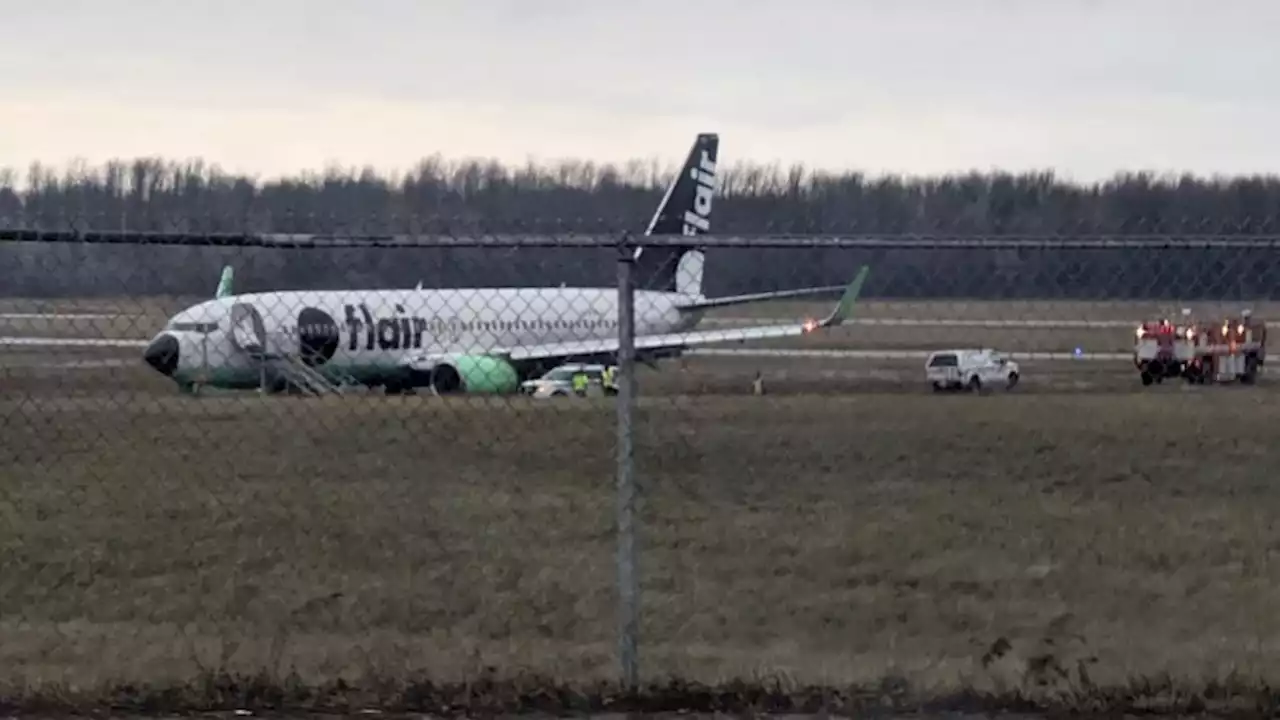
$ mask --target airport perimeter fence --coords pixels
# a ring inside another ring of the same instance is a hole
[[[1156,672],[1173,655],[1217,667],[1239,659],[1207,651],[1203,633],[1248,634],[1270,621],[1254,589],[1187,581],[1214,603],[1240,603],[1230,629],[1178,594],[1188,588],[1143,583],[1207,556],[1238,558],[1242,533],[1205,541],[1187,504],[1207,501],[1264,544],[1255,497],[1205,499],[1228,483],[1257,489],[1273,444],[1219,394],[1187,396],[1180,380],[1144,389],[1132,362],[1136,326],[1157,319],[1273,318],[1280,289],[1280,238],[1265,236],[939,237],[744,235],[689,238],[626,233],[447,236],[0,231],[1,541],[0,662],[22,684],[185,683],[212,671],[367,683],[532,674],[558,681],[749,678],[772,672],[801,683],[880,682],[946,687],[1022,652],[1018,683],[1078,682],[1089,661]],[[925,357],[945,348],[994,348],[1006,358],[978,393],[937,396],[926,381]],[[1234,441],[1220,449],[1185,422],[1186,401]],[[1161,645],[1142,639],[1150,603],[1171,602]],[[1178,464],[1170,451],[1187,443],[1224,459],[1218,466]],[[1155,495],[1152,479],[1177,469],[1180,496]],[[720,303],[719,298],[807,289],[813,294]]]

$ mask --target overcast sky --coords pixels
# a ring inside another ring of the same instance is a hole
[[[1280,24],[1280,2],[1265,0],[664,0],[79,0],[0,0],[0,166],[155,155],[178,159],[198,155],[232,169],[268,176],[337,163],[405,170],[425,155],[496,157],[507,161],[572,156],[605,160],[682,156],[698,131],[721,132],[722,161],[800,162],[825,168],[924,173],[958,170],[1050,168],[1085,181],[1126,169],[1237,173],[1280,171],[1280,52],[1274,39]]]

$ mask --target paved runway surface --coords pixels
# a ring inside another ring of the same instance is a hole
[[[881,360],[922,360],[928,356],[928,351],[892,350],[788,349],[765,348],[747,349],[715,348],[702,348],[685,351],[686,356],[701,356],[776,357]],[[11,337],[0,337],[0,346],[47,347],[85,347],[144,348],[148,342],[144,340],[121,339]],[[1048,360],[1124,361],[1131,359],[1131,354],[1121,353],[1014,352],[1007,352],[1006,356],[1019,361]]]
[[[734,349],[704,348],[686,351],[685,355],[698,356],[782,357],[801,357],[843,359],[889,360],[923,360],[929,355],[929,351],[894,350],[786,349],[762,348],[758,349]],[[1127,361],[1132,358],[1132,354],[1120,353],[1082,353],[1078,354],[1065,352],[1006,352],[1002,354],[1018,361],[1051,360],[1112,361]]]
[[[1102,320],[1039,320],[1035,319],[1007,320],[914,319],[906,318],[861,318],[845,321],[851,325],[909,327],[1015,327],[1112,328],[1133,326],[1131,322]],[[686,351],[689,356],[788,357],[863,360],[922,360],[928,356],[928,351],[875,349],[853,350],[823,349],[758,349],[702,348]],[[0,336],[0,346],[39,346],[143,348],[148,342],[144,339],[9,337]],[[1019,361],[1050,360],[1071,360],[1117,362],[1130,360],[1131,355],[1127,353],[1009,352],[1008,356]],[[60,319],[127,318],[127,314],[100,314],[13,313],[0,315],[0,319]],[[779,322],[770,318],[705,318],[701,324],[744,326],[762,325]]]
[[[1071,328],[1082,329],[1135,328],[1136,324],[1128,321],[1108,320],[1044,320],[1030,319],[1008,320],[975,320],[935,318],[927,319],[899,318],[854,318],[843,321],[844,325],[909,327],[977,327],[1000,328]],[[768,324],[779,320],[756,318],[703,318],[702,324],[745,326]]]
[[[112,313],[0,313],[0,320],[83,320],[112,319],[130,317],[131,315]]]
[[[39,337],[0,337],[0,346],[55,347],[128,347],[144,348],[148,341],[135,339],[67,338]]]
[[[1118,320],[1026,319],[1007,320],[992,319],[986,320],[931,318],[852,318],[844,321],[844,325],[910,327],[940,327],[1043,328],[1047,327],[1088,329],[1131,328],[1135,326],[1134,322]],[[0,320],[79,320],[139,318],[135,314],[120,313],[0,313]],[[722,325],[746,327],[771,324],[784,321],[780,318],[742,317],[708,317],[701,321],[701,325]]]

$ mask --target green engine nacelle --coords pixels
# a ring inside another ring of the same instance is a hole
[[[516,369],[506,360],[492,356],[478,355],[456,357],[437,365],[433,371],[432,384],[438,393],[460,392],[484,394],[510,394],[518,391],[520,382]]]

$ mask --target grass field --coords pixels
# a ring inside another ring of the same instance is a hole
[[[1195,681],[1237,673],[1280,680],[1273,648],[1280,639],[1280,566],[1270,566],[1280,535],[1274,524],[1277,404],[1274,389],[1164,387],[1120,396],[1048,394],[939,397],[914,395],[646,398],[638,411],[638,466],[643,489],[644,669],[703,681],[772,671],[803,682],[854,682],[900,675],[922,694],[1043,678],[1104,683],[1166,672]],[[175,398],[140,389],[112,400],[9,394],[0,406],[4,437],[0,539],[7,553],[0,613],[0,663],[25,682],[66,681],[82,686],[119,679],[182,680],[216,666],[244,670],[296,668],[305,680],[423,672],[443,680],[491,666],[583,681],[613,674],[613,410],[611,405],[434,399]]]
[[[638,476],[641,484],[642,672],[705,681],[776,674],[796,683],[895,683],[922,699],[963,691],[1087,692],[1167,675],[1182,698],[1234,677],[1257,687],[1280,682],[1280,568],[1274,468],[1279,467],[1277,387],[1141,387],[1125,363],[1036,363],[1013,394],[935,396],[925,388],[918,362],[692,358],[642,372],[636,430]],[[5,557],[0,589],[0,681],[32,693],[52,682],[89,690],[114,682],[187,683],[214,669],[361,682],[426,677],[438,681],[530,672],[577,684],[614,676],[614,407],[607,401],[548,402],[502,399],[363,396],[335,399],[222,395],[185,399],[137,361],[137,351],[60,350],[50,355],[25,350],[0,353],[0,545]],[[57,368],[57,362],[123,360],[122,367]],[[766,372],[770,396],[746,394],[756,369]]]

